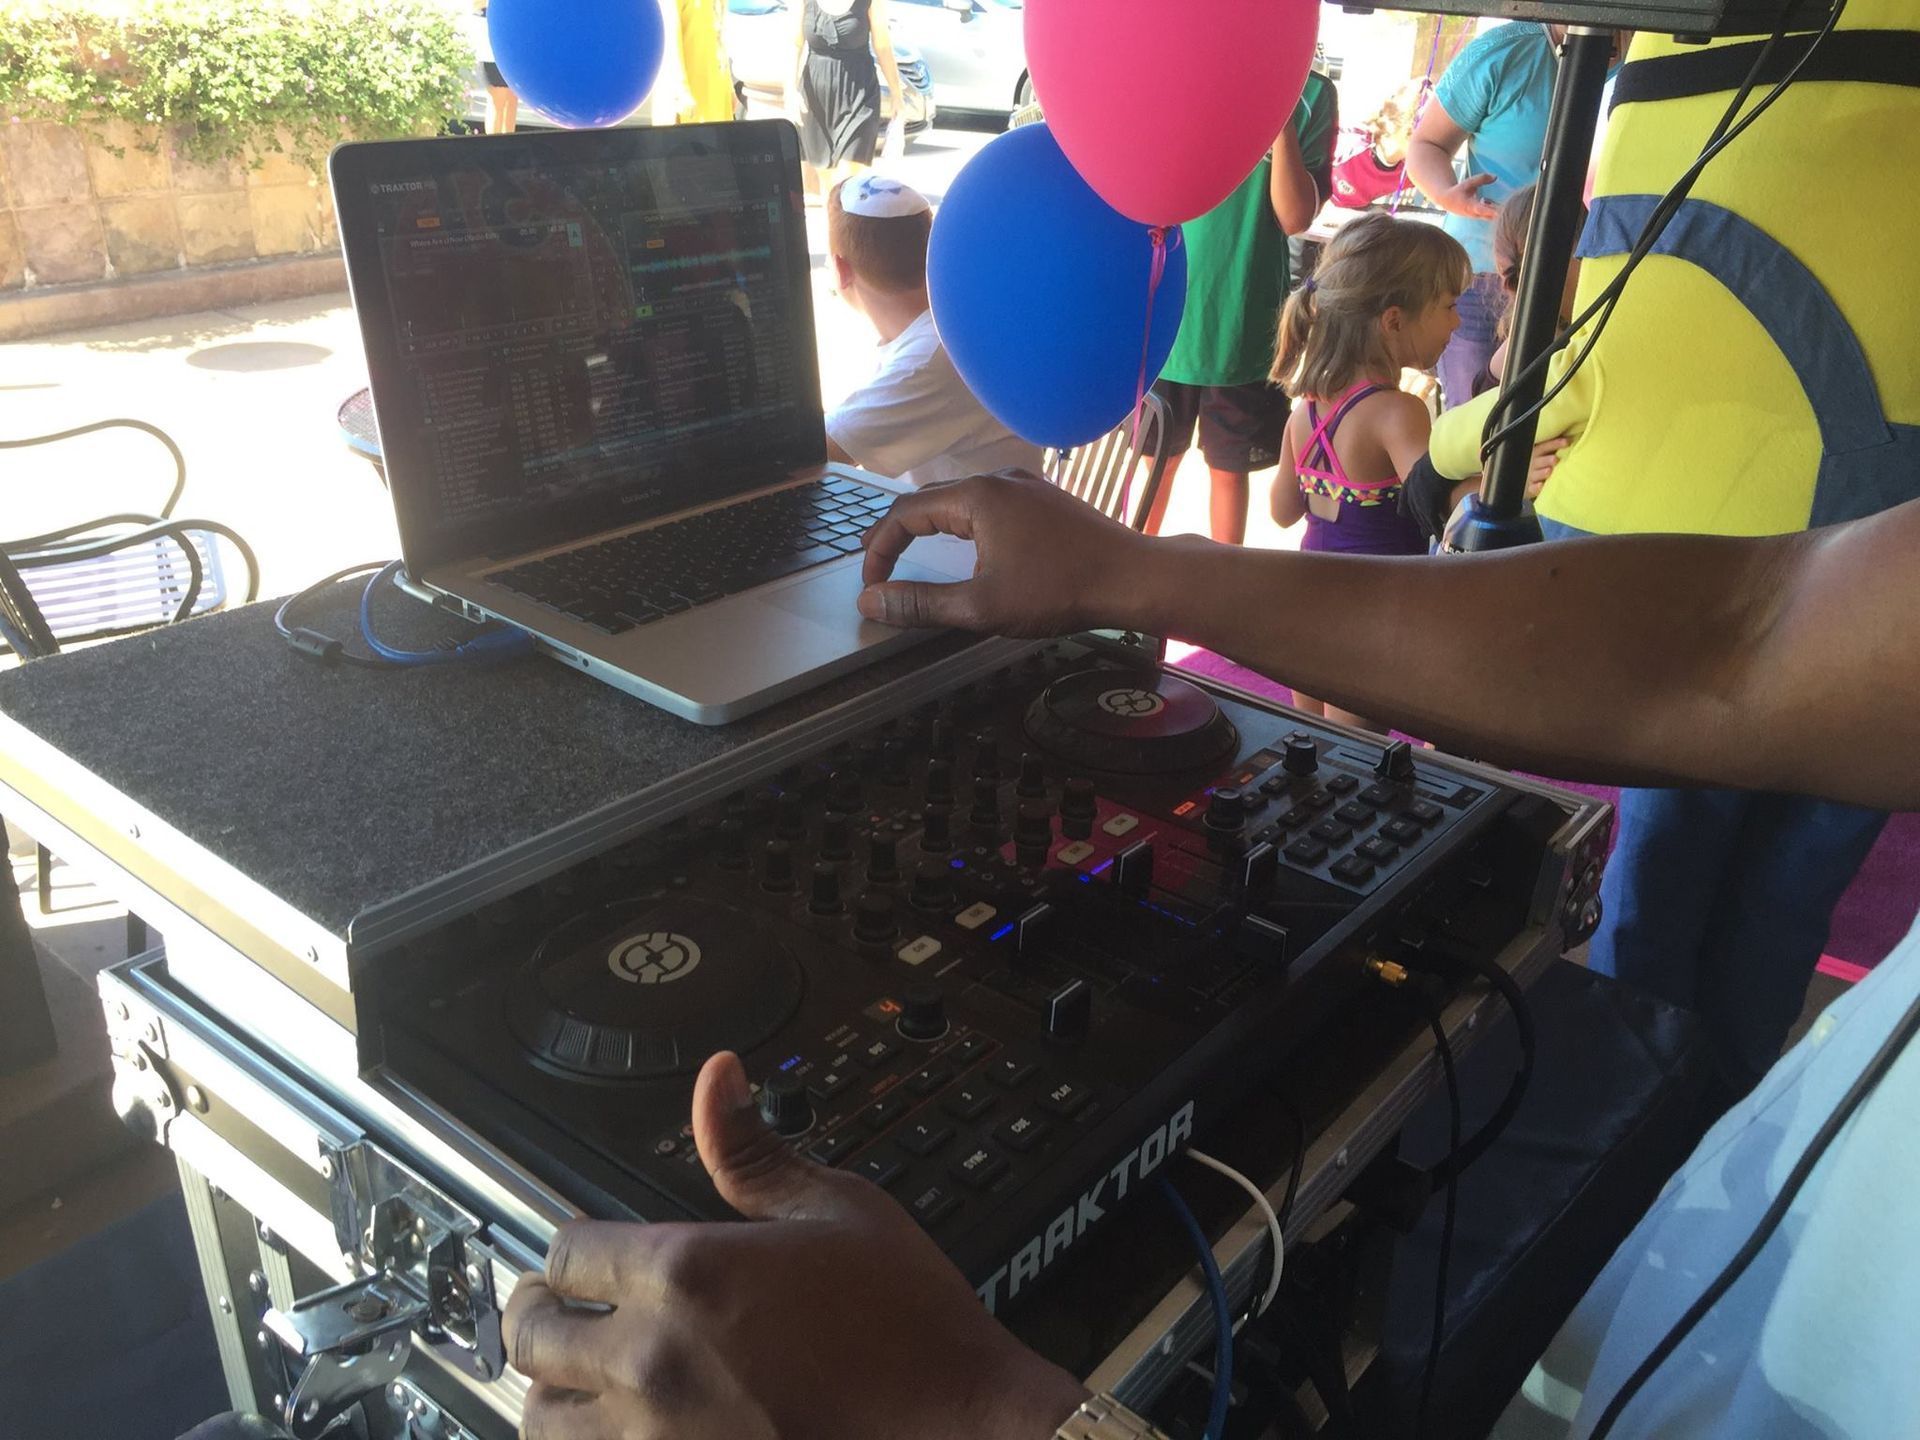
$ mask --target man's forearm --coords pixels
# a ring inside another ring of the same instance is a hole
[[[1299,689],[1400,729],[1491,761],[1566,777],[1625,783],[1695,779],[1731,785],[1778,785],[1779,756],[1736,740],[1728,711],[1746,700],[1749,662],[1781,588],[1777,577],[1799,537],[1759,543],[1688,537],[1639,537],[1629,542],[1585,541],[1579,563],[1562,565],[1562,547],[1538,546],[1492,556],[1444,560],[1339,556],[1246,550],[1181,537],[1146,546],[1141,575],[1116,602],[1122,624],[1198,643]]]

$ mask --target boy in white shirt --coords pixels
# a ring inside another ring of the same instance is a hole
[[[881,343],[875,374],[825,417],[829,456],[917,486],[1015,467],[1040,472],[1041,448],[1014,435],[982,406],[960,377],[936,334],[929,306],[925,261],[932,220],[930,203],[910,186],[869,171],[849,178],[831,192],[827,205],[829,253],[839,295],[873,324]]]

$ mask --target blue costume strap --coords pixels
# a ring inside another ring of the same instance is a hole
[[[1828,456],[1893,443],[1871,369],[1849,322],[1815,275],[1782,244],[1743,216],[1708,202],[1688,199],[1680,208],[1650,252],[1687,261],[1714,277],[1751,312],[1788,361],[1812,406]],[[1582,259],[1628,254],[1660,198],[1652,195],[1596,196],[1576,254]]]

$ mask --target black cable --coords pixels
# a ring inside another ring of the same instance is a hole
[[[277,633],[296,650],[329,663],[341,663],[372,669],[389,668],[383,660],[348,651],[340,641],[307,628],[291,629],[286,618],[292,609],[317,593],[343,581],[383,570],[388,562],[379,561],[344,567],[283,600],[276,610],[272,622]]]
[[[1735,123],[1731,123],[1755,85],[1770,52],[1785,36],[1786,15],[1757,56],[1745,80],[1694,162],[1664,195],[1646,221],[1620,273],[1566,329],[1513,377],[1503,383],[1502,396],[1491,405],[1482,432],[1481,454],[1483,461],[1501,441],[1533,420],[1564,390],[1591,354],[1628,281],[1678,211],[1706,166],[1758,119],[1789,88],[1835,28],[1848,0],[1834,0],[1832,10],[1802,56],[1753,108]],[[1575,334],[1598,314],[1600,319],[1561,378],[1524,411],[1495,428],[1507,406],[1513,383],[1523,376],[1531,376],[1570,344]]]
[[[1760,1221],[1739,1250],[1622,1385],[1603,1412],[1588,1440],[1604,1440],[1634,1397],[1695,1326],[1714,1307],[1762,1251],[1835,1138],[1892,1067],[1920,1029],[1920,998],[1915,998],[1888,1037],[1807,1146]]]
[[[1528,999],[1514,978],[1494,960],[1475,953],[1465,953],[1458,958],[1501,994],[1513,1017],[1521,1052],[1520,1062],[1499,1107],[1463,1146],[1456,1135],[1450,1154],[1428,1171],[1431,1185],[1447,1184],[1480,1158],[1502,1134],[1516,1114],[1529,1086],[1534,1072],[1537,1053],[1537,1031]]]
[[[1445,1322],[1449,1270],[1457,1215],[1459,1166],[1453,1167],[1446,1181],[1442,1230],[1437,1270],[1432,1331],[1413,1433],[1418,1440],[1425,1435],[1433,1388],[1436,1380]],[[1414,999],[1433,1036],[1443,1069],[1449,1101],[1451,1156],[1461,1152],[1462,1098],[1453,1052],[1437,1007],[1416,984],[1403,987]]]

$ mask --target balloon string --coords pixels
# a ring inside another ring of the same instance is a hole
[[[1130,443],[1129,462],[1124,476],[1118,515],[1123,524],[1131,524],[1130,497],[1140,452],[1140,440],[1145,397],[1149,385],[1148,370],[1155,299],[1165,274],[1168,252],[1168,232],[1171,227],[1175,246],[1181,242],[1178,227],[1154,226],[1149,229],[1152,251],[1147,300]]]
[[[1427,104],[1433,93],[1432,75],[1436,65],[1441,36],[1444,26],[1444,16],[1436,15],[1434,32],[1425,72],[1422,78],[1421,92],[1409,131],[1416,128]],[[1397,214],[1401,204],[1408,178],[1404,154],[1395,187],[1387,208],[1389,214]]]

